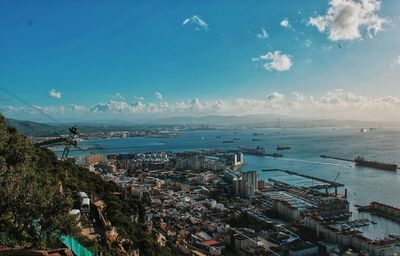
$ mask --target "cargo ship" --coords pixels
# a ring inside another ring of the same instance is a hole
[[[253,133],[253,136],[260,136],[265,135],[265,133]]]
[[[276,152],[272,154],[265,154],[266,156],[279,157],[279,158],[284,156],[282,155],[284,154],[276,153]]]
[[[292,148],[289,146],[282,146],[279,145],[275,148],[278,150],[289,150]]]
[[[244,154],[255,155],[264,156],[266,155],[266,151],[264,147],[260,146],[255,147],[257,148],[248,148],[240,147],[240,149]]]
[[[366,160],[362,157],[359,156],[354,159],[356,166],[364,166],[379,169],[392,171],[396,171],[398,166],[396,165],[398,164],[392,164],[384,163],[373,161]]]

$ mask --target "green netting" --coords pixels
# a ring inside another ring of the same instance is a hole
[[[77,256],[94,256],[94,254],[83,246],[77,240],[70,236],[63,235],[58,231],[54,231],[53,234],[54,235],[59,238],[61,242],[63,242],[65,246],[66,246]],[[41,226],[40,225],[36,219],[32,219],[32,223],[37,233],[40,234],[41,230]]]
[[[94,254],[87,249],[78,242],[77,240],[70,236],[61,235],[59,238],[67,247],[71,249],[73,253],[77,256],[94,256]]]

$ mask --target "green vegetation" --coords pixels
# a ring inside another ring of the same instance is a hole
[[[7,118],[6,121],[6,125],[9,127],[15,128],[20,133],[29,136],[54,136],[54,132],[58,133],[63,132],[63,129],[54,125],[44,124],[35,122],[27,121],[22,121],[14,119]]]
[[[139,202],[128,196],[114,183],[105,181],[95,174],[70,162],[61,162],[48,150],[37,147],[31,144],[29,140],[12,128],[7,127],[4,119],[0,114],[0,245],[13,246],[20,246],[34,248],[56,248],[62,246],[53,234],[55,230],[74,236],[93,251],[97,251],[99,246],[104,255],[116,255],[118,250],[116,242],[109,248],[99,245],[80,236],[80,233],[73,218],[68,213],[72,207],[78,191],[84,191],[100,198],[106,203],[105,215],[117,229],[118,234],[126,240],[122,245],[128,251],[135,249],[140,249],[140,255],[170,255],[169,251],[162,250],[156,246],[152,237],[146,230],[144,222],[144,208]],[[33,224],[34,219],[38,225]],[[137,223],[134,217],[138,217]]]

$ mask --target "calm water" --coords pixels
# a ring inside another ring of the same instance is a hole
[[[385,129],[361,133],[357,128],[310,128],[308,129],[257,129],[242,131],[216,130],[184,132],[182,137],[176,138],[143,138],[137,137],[122,139],[115,139],[81,142],[80,145],[97,144],[110,149],[96,152],[103,153],[142,152],[159,151],[173,151],[177,152],[189,150],[217,148],[221,149],[242,146],[249,147],[264,146],[268,152],[275,152],[276,145],[284,145],[291,146],[290,150],[281,151],[283,158],[277,158],[245,155],[246,166],[242,170],[258,170],[261,178],[266,180],[270,177],[283,180],[290,179],[291,183],[305,182],[293,177],[288,177],[279,172],[261,172],[262,169],[278,168],[285,169],[332,180],[340,173],[336,181],[345,184],[348,191],[348,199],[353,204],[365,205],[373,201],[377,201],[395,206],[400,208],[400,173],[373,169],[364,167],[355,167],[352,163],[321,158],[318,156],[322,154],[352,159],[358,155],[373,160],[400,164],[400,129]],[[370,238],[380,238],[389,233],[400,232],[400,225],[366,213],[360,214],[354,211],[354,218],[369,218],[377,221],[379,225],[371,225],[364,229]],[[230,140],[234,138],[241,138],[229,144],[221,142],[225,140]],[[253,136],[253,133],[266,133],[258,136]],[[253,141],[254,138],[261,139],[261,141]],[[82,152],[72,152],[77,154]]]

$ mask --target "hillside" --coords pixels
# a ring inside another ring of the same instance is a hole
[[[63,246],[56,237],[57,232],[77,238],[80,242],[92,251],[102,251],[104,255],[121,255],[121,247],[128,251],[139,249],[141,255],[168,255],[169,253],[162,250],[156,246],[151,235],[147,233],[144,223],[144,214],[142,204],[127,195],[123,196],[123,191],[114,183],[105,181],[95,174],[68,162],[60,162],[49,150],[38,148],[31,144],[29,140],[12,128],[7,128],[4,118],[0,114],[0,246],[35,248],[40,249],[59,248]],[[104,201],[105,207],[104,212],[108,219],[116,229],[119,235],[117,240],[111,244],[109,248],[102,242],[90,240],[81,235],[75,219],[70,216],[69,212],[72,208],[78,191],[84,191]],[[135,223],[133,216],[137,216]]]
[[[32,136],[53,135],[54,131],[55,131],[56,127],[52,125],[40,123],[29,121],[23,121],[15,119],[7,118],[6,121],[7,126],[15,128],[20,133],[26,135]],[[59,130],[58,128],[56,131]]]

